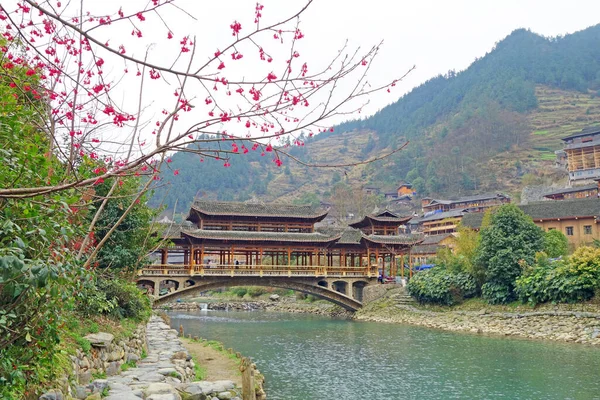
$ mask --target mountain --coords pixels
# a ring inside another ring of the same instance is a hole
[[[466,70],[432,78],[395,102],[366,119],[348,121],[337,126],[334,133],[322,133],[307,141],[305,146],[292,149],[295,155],[306,161],[333,163],[344,163],[366,160],[390,151],[406,141],[410,142],[406,149],[384,160],[351,168],[318,169],[302,167],[290,160],[278,169],[269,157],[254,153],[234,159],[228,169],[214,161],[200,163],[197,156],[186,153],[174,154],[172,167],[180,170],[180,175],[174,178],[169,170],[164,173],[163,182],[171,182],[156,189],[153,203],[158,204],[162,200],[170,208],[177,202],[187,205],[195,194],[202,193],[213,198],[244,200],[255,196],[265,201],[280,200],[291,201],[307,193],[315,193],[321,198],[328,198],[335,183],[344,182],[354,186],[374,185],[391,187],[401,179],[412,182],[420,194],[448,196],[488,191],[518,192],[522,185],[567,177],[560,171],[553,170],[554,151],[561,148],[560,138],[600,120],[600,24],[582,31],[556,38],[546,38],[524,29],[516,30],[497,44],[491,52],[473,62]]]

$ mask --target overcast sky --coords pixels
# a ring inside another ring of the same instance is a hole
[[[380,58],[377,62],[377,73],[386,76],[393,76],[395,72],[405,70],[415,64],[417,68],[399,88],[392,100],[383,95],[373,100],[377,108],[397,99],[402,92],[406,92],[436,75],[453,69],[458,71],[467,68],[477,57],[481,57],[491,50],[496,43],[518,28],[526,28],[545,36],[565,35],[600,23],[600,0],[504,0],[500,1],[474,0],[435,1],[431,0],[407,1],[373,0],[364,1],[352,0],[315,0],[302,19],[308,37],[325,37],[323,52],[331,51],[346,38],[357,44],[367,46],[383,39],[384,43]],[[279,1],[289,6],[297,1]]]
[[[416,69],[390,96],[386,93],[374,97],[363,115],[369,114],[394,101],[414,87],[437,75],[452,70],[460,71],[466,68],[478,57],[483,57],[499,41],[518,28],[526,28],[545,36],[565,35],[600,23],[600,0],[505,0],[499,1],[477,0],[461,0],[447,1],[435,0],[404,1],[382,0],[315,0],[301,18],[302,29],[306,36],[302,55],[316,63],[320,60],[329,60],[348,38],[350,46],[367,48],[384,40],[379,58],[373,65],[373,80],[388,81],[416,65]],[[243,21],[243,29],[251,29],[255,0],[222,0],[218,1],[176,0],[176,3],[198,19],[194,24],[188,18],[181,18],[180,31],[186,30],[198,35],[207,47],[203,54],[211,54],[215,46],[231,39],[229,25],[234,18]],[[264,7],[263,22],[272,22],[293,14],[305,4],[305,0],[261,0]],[[115,0],[106,0],[118,7],[122,3]]]

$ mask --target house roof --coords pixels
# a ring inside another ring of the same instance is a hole
[[[461,221],[461,226],[473,229],[478,229],[481,227],[482,223],[485,213],[466,213],[468,214],[464,215]]]
[[[295,205],[272,203],[267,204],[263,203],[222,202],[200,200],[196,199],[192,205],[191,209],[206,215],[217,216],[233,216],[266,217],[296,218],[317,219],[322,219],[327,215],[328,210],[320,210],[310,205]]]
[[[598,189],[598,185],[596,184],[589,184],[591,185],[578,186],[570,188],[566,188],[554,191],[551,192],[544,195],[544,197],[552,196],[562,194],[574,193]]]
[[[243,231],[203,230],[199,229],[192,231],[183,231],[182,235],[198,239],[223,240],[265,241],[286,242],[316,242],[325,243],[334,241],[340,238],[340,236],[330,236],[318,232],[312,233],[267,232]]]
[[[411,254],[413,255],[432,254],[436,254],[437,252],[442,246],[441,246],[437,244],[430,244],[428,245],[422,244],[420,245],[414,246],[411,250]]]
[[[392,245],[394,244],[411,245],[421,243],[424,239],[423,235],[410,234],[390,235],[364,235],[363,233],[362,237],[366,240],[374,243],[381,244],[388,244]]]
[[[422,207],[426,208],[432,205],[439,204],[447,204],[445,205],[453,204],[469,202],[487,200],[497,198],[510,198],[502,193],[497,193],[495,194],[485,194],[470,196],[463,197],[455,199],[444,200],[442,199],[434,199],[428,204]]]
[[[595,134],[600,133],[600,126],[590,126],[583,129],[579,132],[572,134],[562,139],[564,141],[579,137],[591,135]]]
[[[586,199],[537,202],[518,206],[523,212],[531,217],[535,221],[546,220],[565,219],[589,217],[596,217],[600,216],[600,199],[592,198]],[[463,226],[475,229],[480,229],[482,222],[484,213],[468,213],[463,218],[461,222]]]
[[[582,217],[593,217],[600,216],[600,200],[595,198],[589,199],[570,200],[554,201],[546,201],[527,204],[518,207],[535,220]]]
[[[444,219],[449,218],[454,218],[461,217],[467,213],[462,209],[457,209],[453,210],[439,213],[435,213],[426,217],[417,218],[416,221],[410,223],[420,223]]]
[[[354,228],[359,228],[369,226],[373,224],[373,222],[378,223],[393,223],[398,225],[402,225],[409,221],[413,216],[401,216],[386,209],[378,214],[368,215],[357,221],[347,224]]]
[[[401,182],[398,186],[397,189],[399,189],[403,187],[412,188],[412,184],[410,183],[405,182]]]
[[[422,241],[422,245],[436,245],[438,244],[445,239],[449,237],[453,237],[454,236],[450,233],[447,233],[443,234],[431,235],[425,236],[423,243]]]

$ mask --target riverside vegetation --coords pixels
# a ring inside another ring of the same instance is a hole
[[[0,399],[24,399],[35,398],[60,378],[72,373],[70,357],[78,348],[89,352],[90,344],[83,336],[103,330],[118,338],[130,335],[140,322],[146,321],[151,312],[149,299],[132,283],[132,274],[156,242],[151,235],[151,224],[158,211],[146,207],[143,196],[133,207],[109,238],[108,232],[124,214],[140,184],[139,178],[131,176],[109,179],[86,190],[68,189],[45,195],[0,199]],[[27,67],[13,66],[9,72],[0,65],[0,188],[58,185],[71,166],[52,154],[52,140],[37,128],[44,125],[44,99],[29,93],[22,95],[13,83],[39,88],[38,78],[27,73]],[[84,154],[76,165],[80,177],[92,177],[94,169],[103,167],[103,162]],[[93,249],[106,238],[108,239],[92,261]],[[103,206],[100,222],[92,224],[95,212]],[[102,204],[109,191],[116,195]]]

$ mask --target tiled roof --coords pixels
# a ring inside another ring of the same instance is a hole
[[[225,202],[198,200],[197,198],[192,205],[192,209],[207,215],[230,216],[272,217],[303,218],[311,219],[318,218],[324,218],[329,210],[320,210],[310,205],[295,205],[272,203],[268,204],[260,203]]]
[[[484,194],[471,196],[461,197],[462,198],[444,200],[440,199],[433,199],[430,204],[436,203],[439,204],[453,204],[467,202],[487,200],[498,198],[508,198],[508,196],[500,193],[491,194],[487,193],[489,194]]]
[[[537,202],[519,206],[520,209],[535,220],[546,219],[568,218],[571,217],[600,216],[600,200],[595,198],[590,199],[570,200]]]
[[[416,223],[421,223],[430,221],[441,220],[448,218],[455,218],[463,216],[466,212],[465,211],[461,209],[456,209],[458,210],[453,210],[445,212],[437,213],[430,215],[426,217],[418,218]]]
[[[421,243],[425,237],[422,235],[409,234],[393,235],[364,235],[363,233],[363,238],[374,243],[383,244],[402,244],[406,245],[415,244]]]
[[[360,230],[356,229],[349,228],[349,229],[344,230],[342,234],[340,239],[337,242],[337,244],[360,244],[362,237],[362,233]]]
[[[291,242],[319,242],[323,243],[330,242],[337,240],[340,236],[330,236],[320,233],[300,233],[278,232],[234,231],[206,230],[183,231],[182,233],[186,236],[199,239],[224,240],[264,241]]]
[[[527,204],[518,206],[523,212],[531,217],[534,221],[545,220],[574,218],[577,217],[600,217],[600,199],[592,198],[590,199],[568,200],[545,201]],[[461,222],[463,226],[479,229],[483,219],[484,213],[468,213],[463,218]]]
[[[479,229],[481,226],[485,213],[484,213],[478,212],[480,213],[468,213],[464,215],[461,221],[461,226],[473,229]]]
[[[570,135],[562,139],[564,141],[575,138],[583,136],[592,135],[590,134],[600,133],[600,126],[591,126],[583,129],[579,132]]]
[[[442,246],[441,246],[437,244],[428,244],[430,245],[420,244],[422,245],[414,246],[411,250],[411,255],[430,254],[436,254],[437,252]]]
[[[589,185],[579,186],[568,188],[561,189],[559,190],[553,191],[544,195],[545,197],[550,196],[561,194],[575,193],[585,191],[593,190],[598,188],[598,184],[591,184]]]
[[[443,234],[431,235],[425,236],[423,243],[422,241],[422,245],[431,245],[435,244],[436,245],[445,239],[454,236],[450,233],[447,233]]]
[[[366,226],[371,226],[371,221],[380,222],[391,222],[396,223],[400,225],[404,224],[410,220],[413,216],[399,216],[395,214],[388,210],[387,211],[374,215],[368,215],[357,221],[347,224],[350,226],[356,228]],[[381,216],[379,215],[389,214],[394,216]]]

